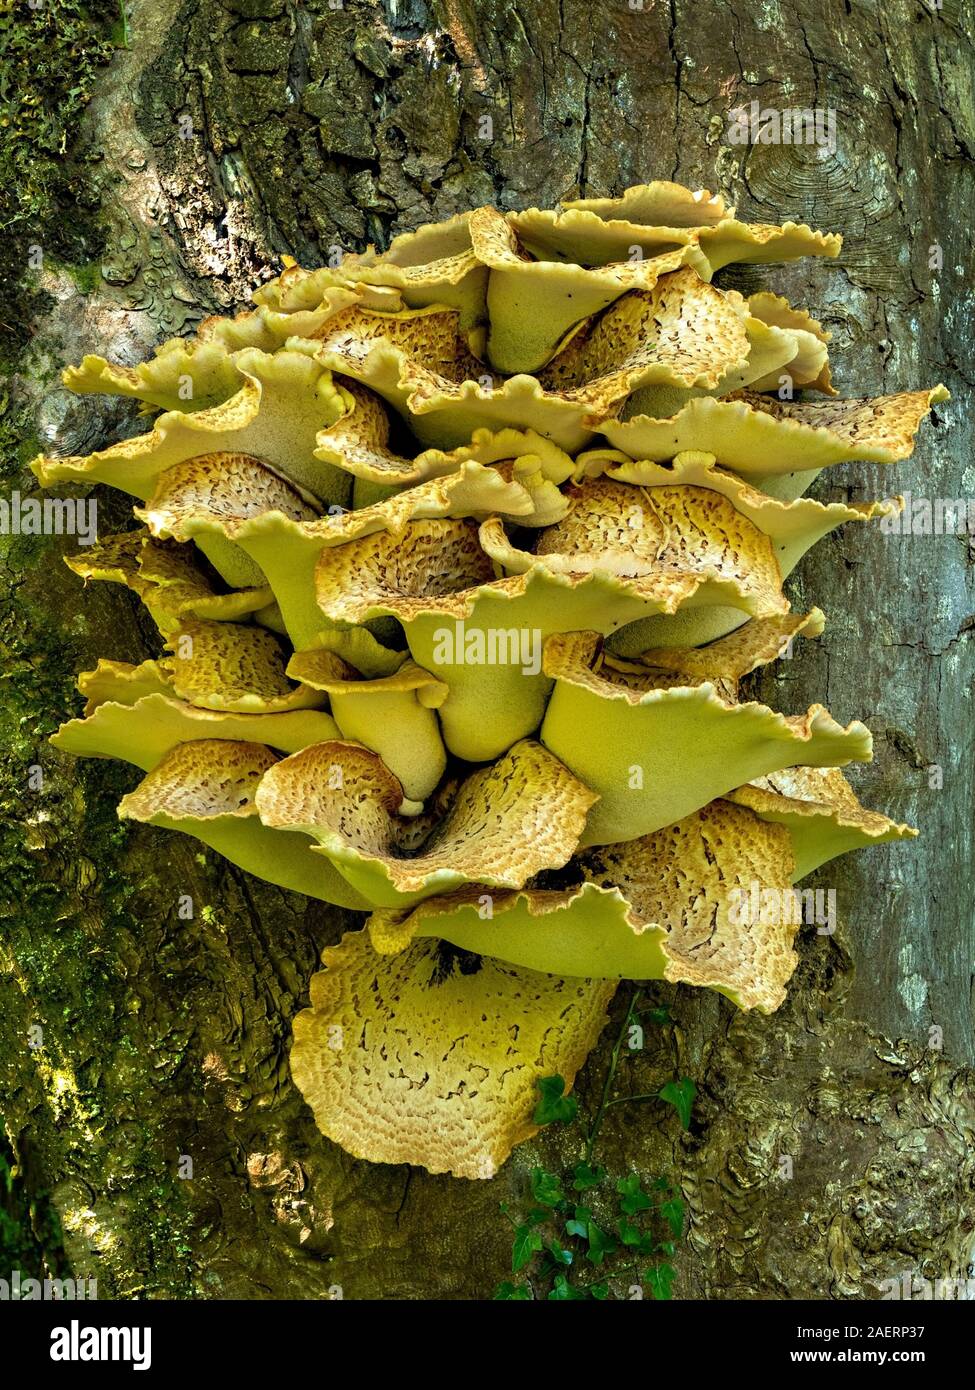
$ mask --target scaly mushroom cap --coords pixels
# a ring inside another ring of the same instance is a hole
[[[650,289],[661,275],[687,264],[708,281],[719,264],[738,259],[787,259],[806,254],[836,254],[840,242],[789,224],[782,228],[744,225],[723,217],[713,221],[721,202],[671,184],[632,189],[601,215],[584,203],[567,204],[558,212],[531,209],[502,216],[492,208],[481,208],[470,217],[470,237],[476,256],[490,268],[487,297],[488,355],[495,367],[506,372],[534,372],[546,364],[574,324],[606,307],[630,289]],[[626,208],[648,214],[654,206],[677,225],[627,218]]]
[[[330,865],[314,854],[308,837],[292,836],[261,824],[254,799],[264,775],[276,764],[276,755],[265,746],[219,738],[179,743],[163,756],[135,790],[120,801],[118,817],[186,833],[202,841],[236,865],[282,887],[343,907],[361,909],[369,904]]]
[[[790,767],[753,781],[728,794],[728,799],[751,810],[763,819],[785,826],[791,833],[796,861],[794,877],[797,882],[826,861],[857,848],[917,837],[918,830],[863,807],[841,771],[836,768]]]
[[[484,319],[488,269],[475,254],[471,243],[470,224],[473,214],[466,212],[438,224],[429,224],[395,237],[386,252],[379,255],[371,248],[363,254],[343,258],[342,273],[356,285],[391,287],[411,309],[435,305],[458,310],[462,329],[472,327]]]
[[[153,538],[146,530],[136,530],[105,538],[75,555],[63,557],[69,568],[86,580],[105,580],[123,584],[140,596],[163,635],[178,629],[185,618],[194,617],[216,621],[230,621],[258,611],[273,601],[271,590],[265,586],[222,593],[216,592],[191,551]]]
[[[408,800],[419,803],[426,801],[439,785],[448,765],[436,712],[448,694],[448,686],[407,659],[392,673],[369,679],[334,653],[319,647],[294,654],[289,664],[287,674],[309,686],[327,693],[332,712],[344,739],[355,741],[374,751],[399,781]]]
[[[867,503],[821,503],[812,499],[781,500],[753,487],[734,474],[715,467],[714,455],[688,452],[677,455],[670,467],[647,461],[632,461],[612,452],[593,451],[577,460],[580,473],[591,476],[602,471],[614,482],[627,484],[635,490],[632,501],[619,503],[641,528],[651,528],[646,509],[667,511],[667,500],[706,519],[695,547],[708,564],[720,563],[718,573],[731,562],[751,567],[757,544],[769,547],[779,588],[811,546],[842,524],[894,516],[904,507],[902,497]],[[666,644],[697,645],[723,636],[742,623],[742,603],[719,598],[709,586],[673,618],[642,618],[614,637],[613,648],[620,655],[638,654],[648,647]],[[709,533],[720,543],[723,529],[728,534],[733,517],[738,533],[752,541],[739,556],[727,540],[708,557],[706,545]],[[670,546],[681,543],[686,524],[676,532]],[[752,604],[747,610],[760,616],[763,610]],[[755,579],[761,579],[761,570],[755,565]],[[680,549],[681,563],[687,564]]]
[[[634,459],[665,461],[688,449],[713,453],[717,463],[748,477],[760,487],[768,479],[791,473],[807,474],[848,459],[892,463],[910,456],[917,430],[933,404],[949,398],[944,386],[933,389],[862,400],[792,403],[746,390],[721,400],[706,396],[688,401],[671,418],[655,419],[640,415],[606,422],[600,429],[611,445]]]
[[[394,311],[401,307],[401,298],[396,290],[374,285],[355,284],[341,269],[323,267],[309,271],[300,266],[289,256],[282,257],[283,271],[254,291],[252,298],[255,304],[276,314],[286,316],[291,326],[286,336],[303,336],[301,314],[318,311],[323,304],[332,301],[331,291],[337,286],[353,293],[356,302],[361,302],[369,307]]]
[[[585,853],[568,869],[575,886],[557,891],[531,886],[519,892],[495,894],[481,884],[448,897],[431,897],[408,913],[376,911],[368,921],[375,949],[392,954],[407,949],[414,939],[430,937],[532,969],[604,979],[659,979],[707,986],[727,995],[741,1007],[771,1012],[781,1003],[797,960],[791,945],[799,924],[790,885],[795,864],[788,830],[722,799],[649,836]],[[754,885],[768,896],[778,895],[782,912],[751,913]]]
[[[426,449],[410,460],[391,451],[388,446],[390,422],[381,400],[363,387],[350,383],[346,391],[356,404],[345,416],[319,434],[316,456],[354,475],[358,484],[374,484],[380,487],[407,487],[455,472],[466,462],[495,464],[518,460],[524,456],[535,458],[546,480],[558,485],[572,474],[574,466],[571,457],[550,440],[532,430],[503,429],[496,431],[482,429],[474,431],[470,442],[451,450]]]
[[[447,1172],[471,1179],[492,1177],[516,1144],[538,1132],[531,1119],[538,1099],[537,1081],[557,1073],[570,1085],[602,1030],[615,985],[539,974],[459,953],[435,941],[421,941],[397,957],[378,956],[364,931],[345,935],[340,945],[322,953],[326,969],[311,979],[311,1007],[295,1017],[291,1071],[322,1132],[355,1156],[376,1162],[421,1164],[433,1173]]]
[[[498,893],[480,885],[428,899],[408,911],[376,910],[367,923],[376,950],[389,955],[406,949],[415,938],[435,938],[530,969],[595,978],[664,979],[715,988],[742,1008],[777,1009],[796,961],[791,945],[802,918],[802,903],[789,886],[826,860],[860,845],[909,837],[917,832],[861,808],[838,769],[791,769],[734,792],[673,825],[639,839],[582,853],[559,877],[572,886],[553,890],[537,883],[517,892]]]
[[[102,481],[144,499],[150,496],[157,478],[165,469],[199,455],[222,452],[249,454],[270,464],[277,471],[324,502],[346,505],[352,489],[347,473],[315,458],[317,435],[351,408],[351,402],[327,371],[307,353],[283,349],[269,354],[252,348],[231,353],[215,345],[189,354],[174,349],[138,369],[117,369],[100,359],[85,358],[84,368],[65,372],[65,382],[75,390],[102,390],[134,395],[165,408],[151,431],[84,458],[38,458],[31,466],[44,485],[57,481]],[[180,382],[187,378],[189,366],[202,357],[220,367],[220,385],[215,394],[180,398]],[[168,389],[156,389],[163,379]]]
[[[731,508],[763,535],[769,538],[783,577],[787,577],[809,548],[838,526],[851,521],[865,521],[897,514],[903,507],[902,499],[896,498],[876,502],[848,504],[838,503],[824,504],[812,499],[781,500],[753,487],[734,474],[716,467],[713,454],[684,452],[676,456],[671,466],[662,466],[649,461],[607,460],[606,475],[615,482],[650,491],[651,503],[686,496],[700,503],[699,489],[705,490],[705,501],[718,515],[727,515]],[[638,502],[634,499],[620,502],[631,516]],[[597,453],[588,455],[587,472],[601,456]],[[639,525],[651,524],[640,514]],[[731,506],[722,508],[718,495]]]
[[[473,762],[490,760],[539,727],[552,685],[541,664],[541,644],[549,634],[592,628],[605,634],[649,615],[664,615],[662,631],[687,602],[706,605],[702,613],[732,614],[724,629],[751,614],[781,613],[787,609],[769,540],[746,521],[739,528],[756,561],[722,552],[728,538],[709,515],[721,502],[712,491],[702,492],[703,504],[688,523],[687,509],[675,508],[669,535],[669,563],[655,563],[653,532],[620,525],[612,484],[593,483],[584,494],[605,503],[595,506],[595,522],[579,507],[558,524],[541,531],[539,547],[563,547],[566,554],[525,554],[510,544],[498,519],[490,519],[478,530],[466,520],[412,523],[400,538],[380,533],[337,548],[319,563],[316,582],[319,604],[332,623],[363,623],[390,614],[402,624],[414,661],[440,678],[450,689],[439,715],[447,748],[457,756]],[[617,537],[620,553],[603,555],[603,533]],[[495,580],[492,556],[506,567],[522,572]],[[645,508],[644,496],[633,490],[631,495]]]
[[[265,777],[256,798],[264,824],[310,834],[349,882],[378,906],[401,906],[472,881],[503,887],[520,887],[543,868],[561,867],[574,851],[594,796],[540,745],[523,740],[493,766],[469,775],[460,785],[445,815],[408,858],[401,853],[401,836],[410,829],[402,824],[398,812],[417,810],[404,800],[402,785],[376,755],[353,743],[331,742],[308,749],[281,762]]]
[[[483,548],[509,572],[524,573],[537,566],[564,575],[609,574],[627,582],[632,590],[656,605],[661,612],[673,612],[686,601],[732,604],[761,617],[788,609],[781,589],[781,577],[771,543],[731,502],[709,488],[675,485],[641,492],[614,481],[596,479],[568,490],[570,507],[565,519],[540,533],[535,553],[525,552],[509,543],[500,522],[488,523],[481,530]]]
[[[391,311],[402,308],[402,300],[395,289],[351,283],[347,274],[327,268],[308,273],[293,264],[276,279],[262,286],[253,296],[257,307],[232,317],[214,316],[202,321],[196,331],[196,341],[224,347],[230,352],[250,347],[272,353],[284,346],[287,339],[311,339],[329,317],[354,304]]]
[[[721,197],[704,190],[692,191],[674,183],[659,181],[629,188],[618,198],[566,200],[557,211],[533,209],[511,215],[511,222],[523,242],[537,255],[548,254],[586,264],[599,264],[625,256],[634,244],[646,253],[659,253],[678,245],[697,244],[707,260],[711,275],[728,263],[788,260],[807,255],[837,256],[843,239],[790,221],[780,225],[739,223]]]
[[[145,696],[152,694],[172,695],[172,688],[156,660],[148,660],[137,665],[129,663],[99,659],[94,670],[80,673],[77,682],[77,689],[86,696],[85,716],[91,715],[101,704],[111,701],[126,705],[133,705]]]
[[[545,647],[545,671],[555,682],[539,737],[600,798],[590,814],[582,843],[604,845],[640,837],[678,820],[743,783],[777,770],[796,765],[835,766],[872,757],[872,741],[868,729],[856,720],[843,729],[822,706],[812,705],[804,716],[785,717],[756,702],[737,704],[721,697],[710,679],[686,684],[686,677],[618,667],[602,656],[599,634],[582,632],[549,638]]]
[[[184,621],[179,630],[170,634],[167,643],[170,654],[160,662],[160,668],[177,696],[200,708],[256,714],[325,705],[325,695],[307,686],[293,686],[286,677],[286,659],[277,637],[262,628],[237,624]]]
[[[199,742],[182,744],[145,777],[136,790],[122,798],[118,810],[119,818],[146,822],[213,819],[256,816],[255,793],[263,775],[277,760],[269,748],[249,743],[204,740]]]
[[[579,323],[609,306],[629,290],[651,290],[661,276],[689,264],[707,279],[707,265],[696,246],[688,245],[648,259],[621,259],[618,263],[589,268],[560,259],[534,259],[523,250],[510,220],[491,208],[482,208],[471,216],[470,233],[475,253],[490,269],[487,296],[488,333],[485,352],[492,366],[505,374],[534,373],[545,367],[557,353],[564,340]]]
[[[510,467],[492,467],[473,461],[460,462],[456,470],[354,511],[320,516],[306,505],[299,492],[256,458],[218,454],[194,459],[165,471],[146,507],[135,510],[155,535],[183,540],[217,536],[241,548],[260,569],[294,642],[301,647],[314,638],[325,623],[314,603],[313,575],[322,552],[380,531],[399,536],[414,519],[504,515],[536,526],[565,511],[560,492],[551,487],[558,504],[554,505],[546,480],[537,476],[541,465],[533,455],[518,460]]]
[[[84,718],[66,721],[51,738],[52,746],[76,756],[118,758],[149,770],[178,745],[194,741],[219,739],[265,744],[288,755],[307,746],[340,737],[340,730],[331,715],[319,709],[300,709],[264,714],[208,710],[190,704],[167,693],[168,687],[129,690],[124,674],[112,679],[100,662],[98,678]],[[79,682],[83,691],[88,692],[84,675]],[[144,673],[139,683],[147,681]]]

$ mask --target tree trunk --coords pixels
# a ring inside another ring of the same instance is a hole
[[[765,285],[811,308],[833,332],[834,377],[843,395],[871,395],[946,382],[953,393],[898,471],[851,464],[820,478],[813,495],[963,497],[970,452],[972,222],[975,218],[972,14],[967,4],[801,0],[787,7],[734,1],[430,0],[134,0],[113,52],[41,209],[19,229],[21,251],[39,237],[44,268],[30,269],[5,314],[34,318],[35,344],[19,356],[21,406],[7,408],[7,490],[32,487],[22,463],[36,450],[85,453],[135,423],[128,407],[63,393],[54,371],[90,350],[131,362],[210,312],[233,310],[285,252],[307,265],[484,202],[517,209],[663,177],[725,193],[748,221],[796,220],[845,234],[841,260],[726,271],[720,283],[750,291]],[[486,1298],[510,1268],[511,1229],[498,1204],[521,1202],[530,1166],[575,1162],[576,1130],[554,1127],[518,1151],[490,1183],[356,1161],[320,1136],[287,1070],[288,1036],[321,950],[356,918],[255,881],[182,835],[116,822],[115,804],[137,775],[118,763],[78,763],[47,748],[46,734],[78,708],[72,677],[102,655],[136,662],[155,653],[153,634],[127,591],[81,584],[57,560],[70,538],[7,542],[0,644],[5,675],[2,879],[8,901],[0,935],[0,1103],[17,1180],[7,1206],[28,1225],[12,1262],[97,1278],[100,1296]],[[652,1093],[675,1075],[691,1076],[699,1091],[689,1132],[660,1104],[619,1105],[606,1112],[598,1158],[614,1171],[673,1176],[684,1190],[691,1226],[675,1258],[679,1298],[876,1298],[888,1278],[965,1276],[973,1222],[972,953],[972,553],[967,536],[890,536],[859,526],[821,542],[790,583],[793,607],[822,606],[829,627],[755,687],[758,696],[790,714],[820,700],[842,721],[862,716],[875,734],[875,763],[852,778],[865,803],[922,827],[922,839],[834,860],[811,883],[835,891],[840,921],[834,936],[805,929],[788,1002],[773,1017],[746,1015],[709,992],[653,985],[649,996],[671,1014],[622,1059],[613,1094]],[[728,109],[750,103],[835,109],[836,147],[729,142]],[[629,987],[621,988],[616,1019],[577,1082],[583,1116],[594,1115]],[[126,500],[99,489],[100,526],[125,525]],[[189,923],[176,917],[180,894],[205,907]],[[53,94],[71,87],[71,68],[49,77]]]

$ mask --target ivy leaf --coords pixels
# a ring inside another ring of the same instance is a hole
[[[603,1283],[598,1283],[590,1286],[590,1292],[593,1298],[599,1301],[602,1301],[608,1298],[609,1288],[607,1284]]]
[[[615,1252],[618,1248],[617,1242],[611,1234],[605,1231],[595,1221],[588,1221],[586,1232],[588,1243],[587,1259],[594,1265],[599,1266],[605,1257]]]
[[[660,1210],[661,1214],[667,1222],[675,1239],[679,1239],[682,1235],[684,1222],[684,1202],[679,1198],[674,1198],[661,1205]]]
[[[661,1248],[655,1243],[651,1234],[642,1232],[634,1223],[624,1216],[618,1224],[618,1229],[623,1246],[631,1250],[640,1257],[647,1257],[657,1252]],[[674,1253],[672,1247],[670,1253]]]
[[[650,1267],[643,1272],[643,1278],[650,1288],[653,1300],[666,1301],[672,1298],[671,1288],[676,1272],[668,1263]]]
[[[512,1271],[517,1274],[530,1263],[534,1255],[543,1249],[543,1241],[542,1236],[528,1225],[522,1225],[517,1228],[513,1244],[512,1257]]]
[[[618,1224],[618,1230],[622,1244],[626,1247],[635,1247],[640,1244],[642,1237],[642,1233],[636,1225],[625,1217],[623,1217]]]
[[[555,1121],[567,1123],[575,1118],[579,1105],[575,1098],[565,1096],[565,1079],[558,1074],[538,1079],[536,1085],[541,1094],[533,1115],[533,1122],[538,1125],[546,1125]]]
[[[568,1235],[586,1239],[588,1230],[588,1224],[592,1214],[590,1209],[578,1205],[574,1210],[574,1218],[565,1222],[565,1229]]]
[[[497,1286],[494,1296],[494,1300],[499,1301],[509,1300],[514,1301],[531,1301],[532,1296],[526,1284],[515,1284],[510,1281],[504,1281]]]
[[[683,1077],[678,1081],[666,1083],[657,1094],[664,1101],[674,1106],[677,1111],[684,1129],[689,1129],[691,1111],[697,1087],[689,1077]]]
[[[616,1185],[617,1191],[621,1195],[620,1209],[625,1215],[631,1216],[651,1208],[653,1204],[651,1200],[643,1191],[638,1173],[632,1172],[625,1178],[618,1180]]]
[[[564,1273],[556,1276],[553,1289],[548,1294],[548,1301],[573,1301],[584,1300],[586,1296],[583,1292],[571,1285]]]
[[[606,1169],[599,1164],[594,1168],[587,1163],[581,1162],[573,1169],[573,1189],[578,1192],[584,1192],[600,1184],[607,1177]]]
[[[662,1025],[670,1021],[670,1016],[669,1009],[665,1006],[656,1008],[652,1008],[646,1011],[646,1016],[654,1023],[658,1025]]]
[[[662,1253],[671,1258],[676,1252],[676,1245],[672,1242],[668,1241],[659,1243],[656,1248],[657,1252]]]
[[[566,1200],[558,1175],[536,1166],[531,1172],[531,1191],[533,1199],[545,1208],[554,1208]]]
[[[547,1252],[552,1259],[556,1264],[569,1266],[573,1263],[574,1255],[570,1249],[564,1247],[556,1240],[552,1240],[546,1247]]]

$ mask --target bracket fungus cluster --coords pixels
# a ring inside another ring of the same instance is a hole
[[[264,880],[369,915],[326,954],[294,1029],[291,1069],[323,1132],[360,1157],[485,1178],[531,1133],[536,1080],[556,1071],[571,1081],[598,1037],[620,979],[660,979],[717,989],[743,1008],[777,1009],[796,964],[794,914],[742,912],[743,896],[794,898],[792,885],[828,858],[916,832],[861,806],[839,768],[872,755],[864,724],[839,725],[822,706],[781,714],[738,694],[743,677],[824,628],[820,610],[793,615],[782,585],[807,548],[838,526],[891,514],[901,501],[822,504],[803,495],[820,470],[843,460],[903,460],[941,387],[861,401],[836,398],[821,324],[777,295],[718,289],[711,276],[725,264],[837,255],[841,239],[796,224],[748,225],[712,195],[656,182],[612,197],[506,214],[484,207],[311,273],[290,262],[239,317],[210,319],[134,368],[91,355],[65,375],[71,389],[135,397],[152,427],[90,457],[40,457],[32,466],[43,485],[107,483],[132,495],[137,526],[68,560],[82,577],[125,583],[142,599],[160,631],[159,654],[137,667],[106,659],[79,680],[87,709],[55,734],[55,746],[77,755],[128,759],[145,774],[119,807],[121,817],[188,833]]]

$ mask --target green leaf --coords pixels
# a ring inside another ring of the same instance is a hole
[[[587,1238],[589,1231],[589,1223],[592,1219],[592,1213],[588,1207],[576,1207],[571,1219],[565,1223],[565,1229],[566,1235],[577,1236],[583,1241]]]
[[[533,1122],[538,1125],[546,1125],[553,1122],[568,1123],[575,1118],[579,1105],[575,1098],[565,1096],[565,1079],[558,1074],[540,1079],[535,1083],[542,1094],[533,1114]]]
[[[587,1259],[594,1265],[600,1265],[604,1258],[618,1250],[618,1244],[612,1235],[604,1230],[594,1221],[589,1221],[587,1225],[587,1236],[588,1244]]]
[[[572,1301],[585,1300],[586,1294],[569,1284],[568,1280],[563,1273],[556,1276],[554,1287],[548,1295],[548,1301]]]
[[[575,1191],[580,1192],[586,1191],[602,1182],[606,1176],[606,1169],[598,1164],[594,1169],[588,1163],[580,1162],[573,1170],[573,1181],[572,1186]]]
[[[635,1247],[639,1245],[643,1234],[636,1225],[625,1217],[623,1217],[618,1224],[618,1230],[622,1244],[626,1247]]]
[[[683,1077],[678,1081],[666,1083],[659,1091],[659,1097],[664,1101],[674,1106],[677,1111],[684,1129],[689,1129],[691,1111],[697,1087],[689,1077]]]
[[[567,1266],[572,1264],[574,1257],[573,1253],[570,1249],[563,1247],[557,1240],[553,1240],[546,1245],[546,1251],[556,1264]]]
[[[602,1301],[608,1298],[609,1288],[607,1284],[603,1283],[598,1283],[590,1286],[590,1292],[593,1298],[597,1300]]]
[[[669,1009],[665,1006],[645,1010],[645,1016],[649,1018],[655,1024],[662,1025],[670,1021],[670,1016]]]
[[[660,1247],[656,1245],[652,1236],[648,1233],[642,1232],[634,1223],[624,1216],[617,1225],[622,1245],[642,1257],[650,1256],[655,1253]]]
[[[660,1210],[661,1214],[667,1222],[675,1239],[679,1239],[683,1233],[684,1219],[684,1202],[679,1198],[674,1198],[661,1205]]]
[[[649,1286],[653,1300],[660,1301],[671,1300],[671,1287],[677,1272],[669,1264],[661,1264],[649,1268],[643,1272],[643,1280]]]
[[[545,1208],[554,1208],[566,1200],[558,1175],[547,1171],[540,1167],[534,1167],[531,1172],[531,1192],[533,1199]]]
[[[517,1227],[513,1244],[512,1257],[512,1271],[517,1274],[530,1263],[534,1255],[543,1249],[543,1240],[540,1234],[527,1225]]]
[[[531,1301],[532,1297],[531,1293],[526,1284],[515,1284],[509,1281],[499,1283],[493,1296],[495,1301],[509,1300],[514,1301]]]
[[[643,1191],[638,1173],[632,1172],[625,1178],[618,1180],[616,1185],[617,1191],[621,1195],[620,1209],[625,1215],[631,1216],[651,1208],[653,1204],[651,1200]]]

